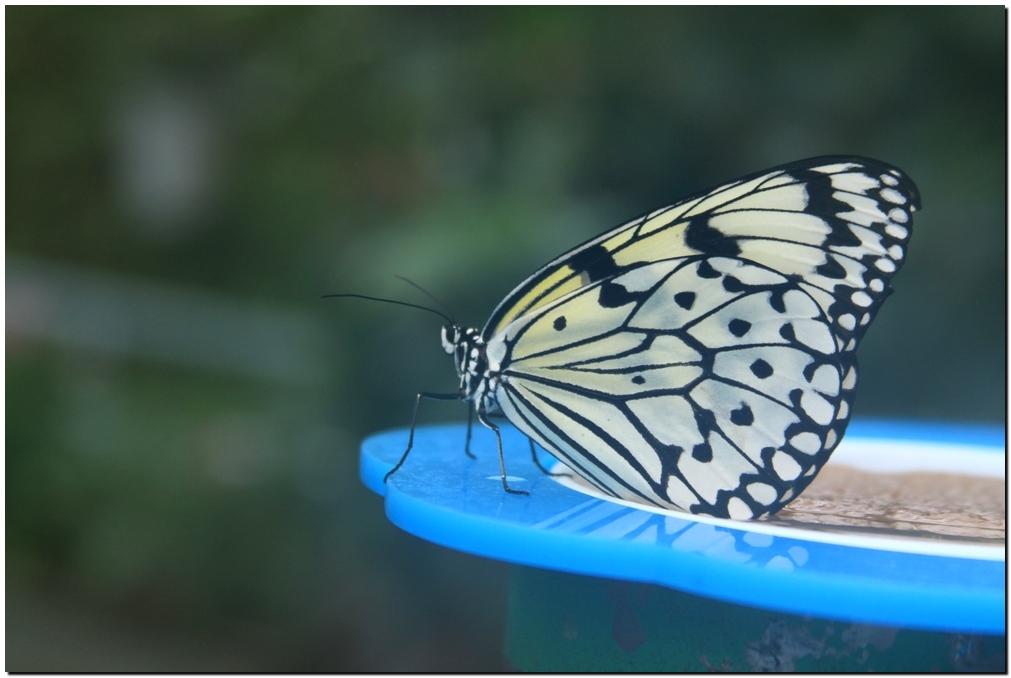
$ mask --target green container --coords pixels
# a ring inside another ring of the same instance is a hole
[[[873,672],[1006,672],[1006,636],[935,632],[877,626],[778,613],[691,595],[660,586],[576,575],[528,567],[513,566],[505,644],[506,659],[514,670],[529,672],[689,672],[726,671]]]

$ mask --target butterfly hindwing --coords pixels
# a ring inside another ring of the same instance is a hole
[[[515,322],[500,335],[507,360],[497,402],[507,417],[530,436],[608,494],[722,517],[751,518],[787,501],[805,472],[822,464],[825,438],[838,409],[841,390],[837,348],[822,309],[794,281],[766,268],[732,258],[690,257],[645,264],[613,279],[592,285]],[[599,306],[608,284],[622,287],[625,301],[600,317],[589,310]]]

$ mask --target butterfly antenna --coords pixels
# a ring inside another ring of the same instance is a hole
[[[453,317],[447,306],[427,290],[405,276],[395,275],[396,278],[410,285],[425,295],[430,299],[446,313],[446,317]]]
[[[407,302],[397,300],[350,293],[343,294],[332,294],[322,295],[322,298],[355,298],[394,304],[423,310],[437,315],[443,318],[448,324],[452,325],[456,324],[453,318],[439,310]]]

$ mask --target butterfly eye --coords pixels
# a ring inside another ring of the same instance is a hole
[[[459,327],[448,325],[442,326],[441,335],[442,347],[447,354],[453,354],[456,350],[459,343]]]

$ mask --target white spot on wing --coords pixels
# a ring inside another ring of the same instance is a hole
[[[772,458],[772,465],[775,472],[783,481],[791,481],[797,478],[801,472],[801,467],[795,459],[785,452],[777,451]]]
[[[903,224],[908,221],[908,214],[900,208],[894,208],[889,211],[888,216],[891,221]],[[905,229],[900,228],[899,231],[905,232]],[[886,226],[886,232],[889,230]],[[897,237],[905,237],[903,236],[894,236]]]
[[[746,489],[749,494],[759,503],[767,506],[772,504],[777,498],[777,493],[774,487],[768,484],[756,482],[748,485]]]
[[[838,371],[833,365],[821,365],[815,372],[811,380],[811,385],[820,392],[829,395],[838,395],[840,388],[840,376]]]
[[[891,260],[882,258],[874,262],[875,267],[885,273],[893,273],[897,268]]]
[[[806,391],[802,394],[800,403],[801,407],[808,416],[817,423],[821,425],[828,425],[833,419],[836,412],[836,406],[822,396],[815,392],[811,391]]]
[[[832,332],[828,326],[820,320],[803,320],[799,319],[791,322],[795,336],[798,342],[823,354],[830,354],[834,352],[836,347]]]
[[[885,227],[885,233],[890,236],[897,239],[907,239],[909,232],[907,228],[896,224],[890,224]]]
[[[851,367],[844,378],[842,384],[843,390],[852,390],[856,385],[857,377],[855,369]]]
[[[753,517],[754,514],[744,501],[737,497],[731,497],[727,506],[729,515],[731,519],[740,520],[747,520]]]
[[[906,198],[902,193],[890,188],[885,188],[880,193],[881,198],[891,203],[899,205],[903,205],[907,202]]]
[[[736,237],[745,236],[768,238],[772,236],[779,240],[788,240],[818,246],[832,230],[823,219],[811,214],[788,210],[768,210],[754,210],[716,214],[709,219],[709,225],[722,233]]]
[[[793,436],[790,440],[791,445],[799,451],[807,454],[814,455],[822,449],[822,442],[818,436],[811,432],[805,432]]]
[[[851,301],[856,305],[860,307],[869,307],[873,303],[873,299],[866,293],[862,291],[856,291],[851,296]]]
[[[878,179],[859,172],[846,172],[832,175],[831,180],[832,185],[835,189],[849,192],[865,194],[871,189],[878,188],[880,185]]]
[[[849,416],[849,406],[846,401],[842,401],[840,404],[839,410],[836,418],[840,420],[845,419]],[[826,444],[828,447],[828,442]]]
[[[843,172],[858,167],[858,165],[851,163],[838,163],[834,164],[811,168],[814,171],[826,174],[831,174],[839,172]]]

